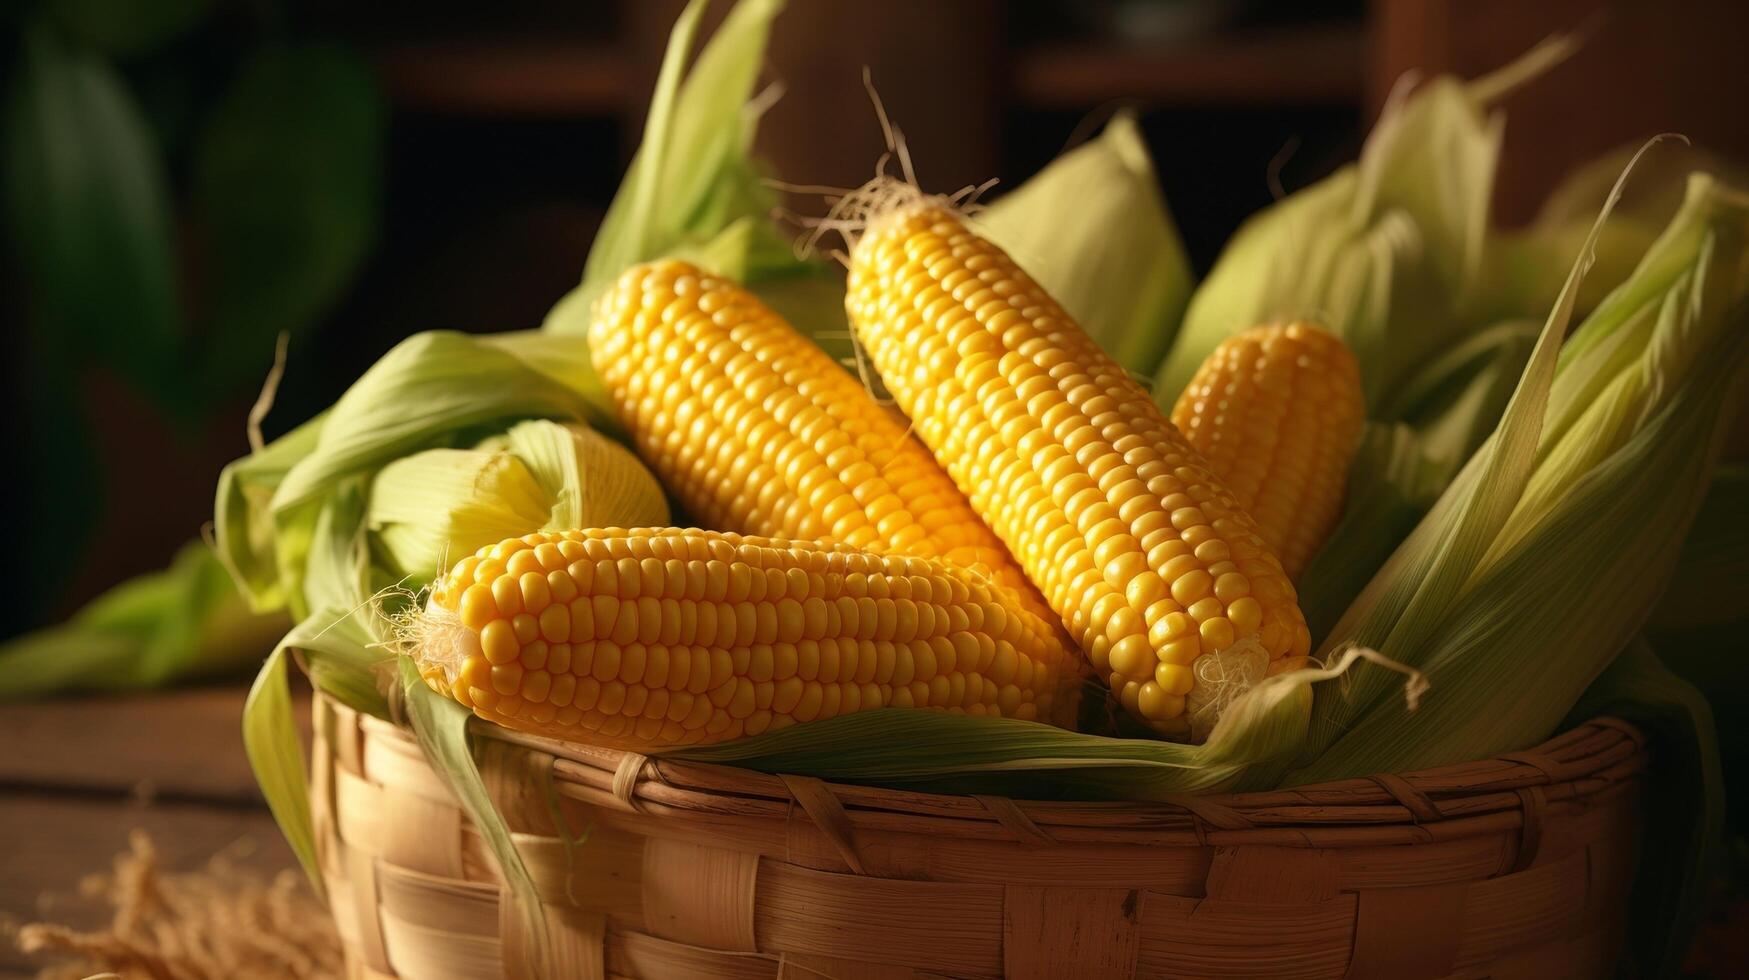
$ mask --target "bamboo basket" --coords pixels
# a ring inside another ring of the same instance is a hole
[[[532,737],[481,724],[480,761],[487,783],[511,826],[542,898],[549,969],[557,977],[768,978],[1105,977],[1552,978],[1614,975],[1637,854],[1643,737],[1625,722],[1601,717],[1525,753],[1405,775],[1380,775],[1288,791],[1188,798],[1168,804],[1026,802],[997,797],[930,795],[673,761]],[[537,951],[499,940],[513,908],[484,844],[405,730],[316,697],[312,803],[320,864],[352,978],[430,979],[533,976]]]

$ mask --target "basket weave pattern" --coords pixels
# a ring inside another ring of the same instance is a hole
[[[1638,731],[1616,720],[1599,718],[1526,753],[1401,776],[1379,776],[1278,792],[1188,798],[1168,804],[1050,803],[913,793],[679,762],[540,739],[482,726],[480,766],[537,884],[547,925],[545,962],[560,977],[838,978],[987,977],[1204,977],[1553,978],[1612,974],[1637,852],[1640,773],[1647,759]],[[317,697],[312,801],[321,867],[353,977],[413,980],[533,976],[541,951],[519,947],[508,900],[484,843],[404,730]],[[556,814],[543,787],[549,784],[562,800]]]

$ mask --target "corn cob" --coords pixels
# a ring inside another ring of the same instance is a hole
[[[841,542],[857,548],[946,560],[987,574],[1048,622],[1055,617],[1031,583],[924,447],[908,436],[902,421],[875,402],[861,383],[740,285],[671,259],[628,270],[600,299],[589,337],[593,360],[640,454],[695,520],[722,529],[773,537]]]
[[[1340,338],[1308,323],[1257,326],[1218,344],[1178,399],[1170,418],[1253,519],[1290,578],[1297,578],[1339,518],[1346,476],[1365,418],[1357,360]]]
[[[566,738],[647,748],[715,742],[879,707],[915,707],[1063,723],[1073,718],[1079,683],[1075,654],[1054,638],[1055,625],[1008,606],[1000,589],[968,570],[936,560],[875,554],[840,545],[795,542],[692,529],[592,530],[536,533],[503,541],[462,560],[440,581],[411,633],[410,651],[429,686],[505,727]]]
[[[917,432],[1037,585],[1130,714],[1169,736],[1201,738],[1230,699],[1264,676],[1303,663],[1310,639],[1290,581],[1232,495],[1141,388],[1079,328],[1063,310],[998,248],[969,231],[950,209],[923,201],[889,209],[871,220],[850,256],[847,305],[852,325]]]

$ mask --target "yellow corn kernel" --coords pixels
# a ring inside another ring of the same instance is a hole
[[[1080,693],[1080,657],[1061,640],[1060,627],[1015,603],[1012,593],[972,570],[937,559],[880,554],[840,544],[802,542],[684,529],[593,529],[528,535],[480,551],[506,560],[500,576],[520,585],[524,578],[508,570],[526,550],[575,542],[601,555],[586,577],[560,570],[573,594],[568,606],[548,605],[536,621],[526,610],[510,614],[496,607],[497,581],[477,582],[478,568],[464,563],[439,582],[416,628],[412,654],[429,686],[507,727],[563,738],[642,749],[725,740],[819,718],[895,705],[1072,724]],[[669,594],[667,575],[625,574],[626,562],[661,553],[678,563],[678,581],[723,581],[762,591],[725,600]],[[589,609],[595,629],[580,632],[575,609]],[[553,640],[561,617],[570,617],[569,642]],[[857,610],[855,623],[832,615],[846,604]],[[511,604],[521,611],[529,598],[519,587]],[[540,630],[526,637],[517,622],[535,621]],[[650,641],[652,622],[667,632]]]
[[[742,287],[683,262],[671,260],[633,267],[600,298],[589,335],[592,358],[639,453],[691,515],[714,527],[770,537],[833,541],[880,552],[946,559],[978,570],[1015,592],[1040,618],[1051,619],[1050,609],[1003,547],[924,448],[907,435],[903,423],[874,401],[863,384]]]
[[[917,433],[1028,574],[1125,707],[1155,729],[1175,737],[1201,738],[1229,699],[1266,674],[1269,663],[1306,655],[1310,639],[1291,584],[1253,522],[1220,480],[1141,388],[1008,256],[970,231],[952,211],[926,199],[874,217],[850,254],[847,307],[853,327]],[[1260,612],[1247,630],[1235,619],[1235,607],[1247,602]]]
[[[1255,522],[1291,578],[1297,578],[1340,517],[1347,472],[1364,423],[1364,404],[1357,361],[1342,339],[1308,323],[1253,327],[1222,342],[1209,356],[1177,401],[1170,417]]]

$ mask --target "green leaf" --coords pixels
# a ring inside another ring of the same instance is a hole
[[[530,417],[577,421],[600,415],[600,408],[561,380],[563,360],[554,353],[558,347],[582,348],[584,341],[529,332],[481,338],[451,332],[430,332],[407,339],[376,363],[321,417],[253,455],[230,465],[220,478],[216,523],[218,551],[260,609],[288,602],[297,616],[313,607],[303,603],[304,563],[312,528],[322,501],[347,478],[367,476],[398,457],[426,448],[469,444],[508,422]]]
[[[1031,273],[1101,346],[1129,371],[1151,376],[1169,347],[1194,285],[1183,245],[1159,188],[1156,174],[1134,114],[1123,111],[1109,121],[1100,137],[1068,152],[974,218],[977,227]]]
[[[1389,560],[1319,647],[1327,654],[1348,645],[1379,648],[1394,659],[1417,666],[1403,651],[1424,641],[1451,608],[1510,515],[1531,475],[1549,392],[1572,311],[1572,295],[1584,271],[1582,258],[1570,271],[1567,287],[1554,308],[1495,434],[1465,468],[1433,510]],[[1313,746],[1322,746],[1337,738],[1357,714],[1378,704],[1391,680],[1380,671],[1361,675],[1355,686],[1319,699],[1313,731]]]
[[[1486,444],[1344,618],[1324,645],[1383,640],[1383,653],[1427,672],[1434,691],[1417,713],[1407,714],[1364,676],[1347,690],[1320,690],[1308,763],[1291,778],[1306,781],[1426,767],[1526,747],[1547,736],[1587,684],[1641,628],[1673,566],[1739,402],[1739,386],[1749,360],[1749,284],[1743,259],[1749,240],[1749,200],[1701,178],[1693,183],[1683,210],[1636,270],[1575,332],[1548,383],[1546,333],[1495,439]],[[1451,546],[1481,500],[1490,515],[1461,551]],[[1519,429],[1511,476],[1501,480],[1492,459]],[[1532,419],[1543,422],[1527,476],[1522,474],[1524,435]],[[1546,391],[1546,412],[1530,396]],[[1440,569],[1456,553],[1463,564]],[[1438,603],[1415,603],[1431,592]]]
[[[344,481],[322,506],[311,533],[303,599],[314,610],[283,643],[301,652],[313,686],[356,709],[386,718],[385,691],[393,676],[393,629],[390,620],[410,601],[408,591],[378,586],[364,530],[365,500],[363,477]]]
[[[662,487],[631,451],[586,428],[536,420],[520,423],[470,450],[432,449],[404,457],[380,469],[372,483],[367,522],[387,570],[403,575],[411,588],[421,588],[456,561],[482,547],[535,531],[598,527],[662,527],[670,522]]]
[[[434,441],[454,438],[458,432],[517,417],[542,417],[583,421],[592,410],[575,389],[569,388],[517,356],[515,346],[503,335],[489,342],[461,333],[433,331],[404,340],[368,370],[330,409],[312,453],[292,466],[274,495],[273,507],[280,511],[314,499],[341,477],[365,472]],[[548,344],[551,338],[533,338]]]
[[[90,47],[111,55],[124,56],[143,54],[181,35],[198,23],[211,7],[211,0],[153,0],[146,2],[123,0],[47,0],[46,10],[64,32],[83,46]]]
[[[274,493],[295,464],[313,452],[327,416],[325,412],[250,455],[227,465],[221,472],[215,496],[215,552],[253,608],[261,612],[286,608],[290,600],[278,577],[276,554],[282,543],[281,534],[290,534],[274,519],[271,504]]]
[[[1380,413],[1383,417],[1401,420],[1415,429],[1428,459],[1440,469],[1444,480],[1448,480],[1494,430],[1529,359],[1543,324],[1537,321],[1511,320],[1474,332],[1415,372]]]
[[[192,160],[194,209],[210,274],[204,277],[204,368],[214,389],[231,390],[257,376],[280,333],[298,333],[327,312],[347,287],[376,239],[386,110],[367,65],[356,55],[330,45],[273,46],[253,56],[223,95],[199,135]]]
[[[156,146],[134,102],[113,69],[90,56],[73,51],[41,26],[26,31],[7,118],[6,209],[15,252],[23,261],[35,324],[46,352],[71,364],[105,363],[162,400],[186,399],[188,391],[176,363],[181,327],[174,280],[169,193]]]
[[[1431,79],[1402,101],[1392,99],[1368,139],[1358,162],[1260,212],[1241,227],[1190,302],[1178,339],[1156,378],[1155,399],[1169,407],[1210,352],[1227,336],[1262,322],[1302,318],[1319,322],[1342,336],[1356,352],[1371,414],[1387,399],[1423,364],[1451,346],[1474,317],[1468,310],[1481,261],[1503,123],[1487,107],[1503,93],[1564,57],[1572,44],[1557,37],[1496,74],[1466,85],[1448,76]]]
[[[1349,469],[1343,517],[1301,575],[1296,589],[1315,644],[1320,645],[1356,597],[1422,518],[1450,479],[1426,458],[1421,440],[1413,429],[1402,423],[1368,423]]]
[[[0,645],[0,702],[40,697],[71,690],[121,691],[158,688],[178,681],[240,675],[257,662],[288,625],[283,616],[253,614],[210,549],[198,541],[186,545],[169,568],[124,582],[90,603],[68,622],[41,630]]]
[[[1315,782],[1381,771],[1404,771],[1488,757],[1530,746],[1552,735],[1582,692],[1642,626],[1675,559],[1681,533],[1693,517],[1718,438],[1718,409],[1736,374],[1740,378],[1749,345],[1731,344],[1633,439],[1574,484],[1529,536],[1488,567],[1428,632],[1384,652],[1424,670],[1434,689],[1414,714],[1384,702],[1365,712],[1293,780]]]
[[[1360,657],[1352,652],[1323,669],[1303,670],[1266,679],[1228,706],[1203,744],[1191,745],[1140,738],[1111,738],[1069,731],[1034,722],[903,709],[866,711],[709,746],[673,750],[664,756],[740,766],[764,771],[923,789],[943,793],[992,793],[1023,798],[1162,800],[1197,792],[1272,788],[1275,776],[1304,745],[1313,685],[1341,678]]]
[[[362,376],[332,408],[278,440],[227,466],[221,475],[214,505],[217,554],[257,610],[287,608],[302,616],[319,604],[304,602],[306,566],[322,503],[351,478],[367,478],[399,457],[425,449],[468,445],[511,422],[534,417],[576,422],[610,418],[598,389],[590,389],[583,339],[529,331],[480,337],[445,332],[421,333],[398,345]]]
[[[706,3],[692,0],[677,22],[659,75],[644,136],[586,263],[585,279],[611,279],[628,266],[667,251],[690,236],[707,237],[736,216],[712,214],[714,227],[697,228],[690,219],[713,212],[712,199],[729,191],[746,200],[769,200],[745,163],[753,129],[743,108],[751,97],[772,20],[783,5],[775,0],[745,0],[735,5],[687,73],[685,62]],[[725,170],[740,180],[725,182]]]
[[[1488,320],[1532,316],[1546,308],[1559,289],[1567,258],[1576,252],[1620,172],[1641,147],[1635,143],[1611,151],[1574,169],[1550,194],[1529,226],[1490,233],[1477,285],[1476,307]],[[1713,174],[1732,186],[1749,186],[1749,171],[1687,142],[1666,141],[1643,158],[1597,243],[1595,269],[1578,295],[1576,309],[1584,314],[1593,309],[1606,294],[1628,278],[1652,243],[1658,239],[1683,204],[1688,180],[1696,171]]]
[[[1343,517],[1300,578],[1300,600],[1315,641],[1320,641],[1437,499],[1463,465],[1493,431],[1524,368],[1538,333],[1538,324],[1512,320],[1475,333],[1415,374],[1381,414],[1404,422],[1371,423],[1350,467]]]
[[[354,709],[387,718],[389,709],[378,679],[392,677],[392,655],[384,651],[370,623],[368,609],[326,607],[312,614],[286,634],[264,663],[246,701],[243,714],[244,745],[252,770],[276,821],[319,893],[324,889],[315,855],[314,831],[309,806],[308,778],[290,699],[287,662],[295,653],[305,659],[313,687]]]
[[[308,780],[293,713],[286,666],[289,655],[283,644],[269,655],[249,692],[243,711],[242,728],[245,751],[260,788],[282,832],[319,895],[324,889],[316,854],[313,826],[309,807]]]
[[[757,107],[749,104],[772,21],[783,5],[781,0],[742,0],[733,7],[687,73],[685,64],[708,0],[691,0],[675,24],[659,74],[642,140],[592,246],[580,285],[554,306],[542,329],[579,335],[587,331],[595,295],[628,267],[707,242],[742,218],[757,221],[764,254],[771,255],[778,236],[766,219],[774,201],[748,156],[757,121]],[[793,268],[810,265],[791,255],[788,265]]]

